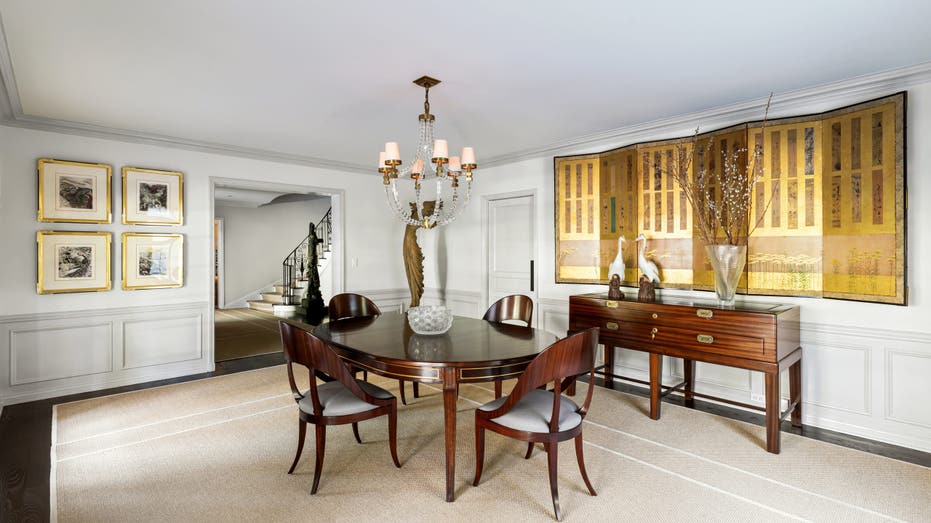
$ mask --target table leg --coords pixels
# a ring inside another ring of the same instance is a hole
[[[443,384],[444,412],[446,463],[446,502],[453,502],[455,494],[455,462],[456,440],[456,410],[458,394],[457,369],[451,367],[442,370]]]
[[[765,372],[765,405],[766,447],[768,452],[778,454],[780,451],[780,393],[779,372]]]
[[[651,352],[649,356],[650,378],[650,418],[656,420],[660,418],[661,388],[661,384],[663,357],[661,354]]]
[[[684,366],[684,371],[685,389],[684,394],[685,398],[684,405],[690,408],[694,407],[694,398],[693,393],[694,387],[695,365],[695,360],[685,359],[683,360]]]
[[[801,373],[801,358],[796,362],[790,366],[789,371],[790,402],[797,402],[791,414],[791,424],[795,427],[802,427],[802,421],[801,385],[802,378]]]
[[[611,345],[605,344],[604,347],[604,357],[605,371],[604,382],[606,387],[613,388],[614,352],[615,347]]]

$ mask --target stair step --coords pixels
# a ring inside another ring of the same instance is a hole
[[[275,304],[279,304],[283,303],[283,294],[275,292],[277,293],[261,293],[262,301],[269,302]]]
[[[261,300],[250,300],[246,302],[250,309],[266,312],[274,313],[274,303],[268,302]]]

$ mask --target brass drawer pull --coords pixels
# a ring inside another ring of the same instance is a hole
[[[653,313],[652,316],[653,319],[657,319],[658,318],[658,314],[657,313]]]
[[[617,330],[620,328],[619,327],[618,323],[612,322],[607,322],[605,327],[609,330]]]
[[[618,308],[619,304],[617,301],[606,301],[604,305],[608,308]]]
[[[696,336],[696,338],[699,343],[708,344],[712,344],[714,341],[714,337],[710,335],[702,334],[700,334]]]
[[[696,311],[696,315],[701,318],[711,319],[713,316],[713,311],[708,309],[699,309]]]
[[[656,335],[658,332],[658,328],[653,327],[651,333],[651,340],[654,340]]]

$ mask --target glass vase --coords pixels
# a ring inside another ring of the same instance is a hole
[[[714,271],[715,291],[721,307],[730,307],[734,305],[737,286],[746,263],[746,245],[707,245],[705,249]]]

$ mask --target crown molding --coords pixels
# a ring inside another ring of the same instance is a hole
[[[0,116],[5,120],[12,120],[16,118],[18,114],[22,114],[20,103],[8,47],[2,17],[0,17]]]
[[[484,160],[483,166],[487,167],[507,164],[530,159],[563,154],[584,154],[590,152],[597,152],[657,138],[664,135],[681,135],[683,129],[694,129],[700,126],[704,130],[711,130],[743,122],[760,120],[761,108],[766,106],[767,97],[763,97],[695,112],[580,136],[542,146]],[[776,118],[823,111],[833,108],[831,104],[847,104],[894,93],[918,84],[931,82],[931,61],[917,65],[875,73],[776,94],[770,106],[769,117]],[[818,110],[811,109],[820,106]]]

